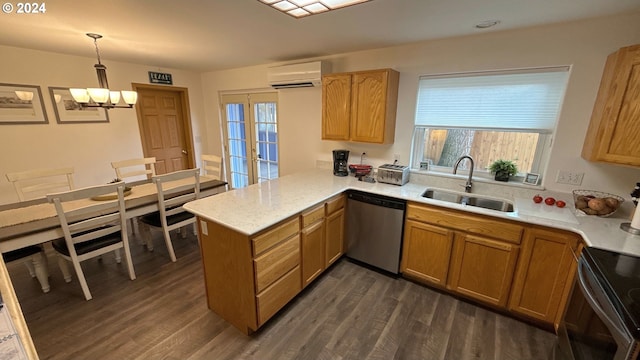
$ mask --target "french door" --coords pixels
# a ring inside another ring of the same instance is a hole
[[[266,93],[230,94],[221,95],[222,113],[224,126],[223,128],[226,162],[229,166],[229,171],[232,188],[245,187],[252,184],[273,179],[278,177],[278,142],[277,119],[277,93],[273,92]]]

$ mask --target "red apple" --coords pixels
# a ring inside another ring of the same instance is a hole
[[[547,205],[554,205],[556,201],[553,197],[546,197],[548,198],[544,198],[546,199],[544,200]]]
[[[536,203],[541,203],[543,201],[543,197],[538,194],[533,197],[533,201]]]
[[[566,202],[562,200],[558,200],[557,202],[556,200],[556,206],[560,208],[564,208],[566,206]]]

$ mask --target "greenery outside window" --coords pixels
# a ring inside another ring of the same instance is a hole
[[[569,74],[569,66],[547,68],[523,69],[504,71],[424,76],[420,77],[412,150],[411,168],[419,170],[421,162],[428,162],[431,170],[450,172],[457,158],[463,155],[471,155],[475,161],[475,174],[481,175],[493,161],[502,159],[515,161],[521,174],[528,172],[543,174],[548,160],[552,138],[561,109]],[[468,165],[466,161],[460,164],[460,169],[466,169]]]

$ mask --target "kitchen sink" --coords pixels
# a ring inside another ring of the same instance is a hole
[[[429,188],[421,196],[426,198],[477,207],[503,212],[514,212],[514,204],[506,200],[486,197],[474,194],[464,193],[439,189],[435,189]]]

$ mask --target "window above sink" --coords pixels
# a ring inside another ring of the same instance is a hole
[[[543,174],[550,152],[553,133],[558,119],[569,75],[569,66],[421,76],[419,84],[411,159],[411,169],[419,171],[421,162],[430,163],[429,171],[451,173],[455,161],[461,155],[471,155],[476,161],[475,176],[491,178],[488,167],[496,159],[514,160],[521,172],[517,182],[527,173]],[[462,164],[461,169],[466,169],[466,164]]]

